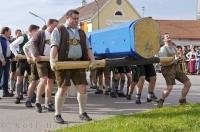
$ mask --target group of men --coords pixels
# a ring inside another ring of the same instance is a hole
[[[94,80],[94,81],[90,83],[96,82],[91,86],[96,88],[96,90],[95,94],[103,94],[108,95],[108,94],[113,98],[121,97],[125,97],[128,99],[126,100],[131,100],[131,97],[136,87],[136,98],[135,103],[137,104],[141,104],[141,95],[143,88],[145,80],[149,81],[148,89],[147,102],[155,101],[158,99],[157,98],[154,93],[155,86],[156,80],[156,72],[153,64],[147,64],[145,65],[122,66],[116,67],[109,67],[98,69],[96,69],[96,74],[90,74],[94,76],[92,79]],[[104,73],[105,82],[105,86],[103,86],[103,82],[101,78],[103,78],[102,77]],[[112,86],[111,86],[110,82],[111,74],[111,70],[113,74],[112,79]],[[127,76],[127,86],[125,89],[125,82]],[[97,80],[99,81],[98,86],[97,85]],[[95,79],[93,78],[96,77]]]
[[[180,68],[179,63],[182,58],[179,57],[176,46],[173,41],[172,41],[169,33],[165,33],[163,36],[163,40],[164,44],[160,49],[160,50],[157,56],[162,57],[174,57],[173,61],[168,62],[164,63],[161,63],[161,71],[166,81],[167,86],[162,93],[160,100],[156,97],[154,93],[156,81],[156,72],[153,64],[139,65],[130,66],[126,66],[111,68],[113,73],[112,84],[112,86],[110,90],[110,96],[113,98],[120,97],[124,97],[124,95],[123,91],[125,79],[125,74],[127,77],[127,92],[125,97],[129,100],[131,99],[131,95],[136,87],[136,98],[135,103],[137,104],[141,104],[141,100],[140,99],[145,80],[149,82],[148,89],[147,103],[148,102],[155,101],[158,103],[158,107],[162,107],[165,99],[168,96],[176,83],[175,80],[177,80],[184,84],[179,102],[181,104],[186,104],[187,102],[186,98],[187,94],[188,93],[191,86],[191,83],[189,79],[186,75],[184,71]],[[106,81],[107,80],[106,78],[110,78],[108,70],[104,70],[105,76],[105,93],[105,95],[108,88],[106,88],[109,81]],[[101,93],[99,88],[97,88],[97,92],[95,93]],[[103,88],[101,85],[101,89]],[[120,81],[120,86],[119,84]]]
[[[41,113],[43,109],[41,105],[42,101],[42,96],[45,92],[45,104],[44,108],[51,112],[55,111],[54,121],[58,123],[65,123],[61,115],[62,108],[65,101],[65,96],[71,84],[70,80],[72,80],[74,84],[78,89],[77,98],[79,106],[79,116],[81,120],[89,121],[91,119],[85,111],[87,100],[86,85],[87,85],[85,69],[69,70],[63,70],[55,71],[55,65],[57,61],[66,61],[87,60],[91,62],[89,67],[92,69],[95,68],[95,59],[93,54],[91,50],[91,46],[88,39],[83,31],[78,28],[79,16],[79,12],[75,10],[69,10],[66,14],[66,24],[58,26],[58,21],[55,19],[49,19],[46,30],[39,30],[39,27],[36,25],[30,25],[28,30],[29,32],[29,40],[26,34],[22,34],[20,30],[16,31],[16,39],[11,42],[10,38],[11,34],[11,29],[8,27],[3,27],[2,30],[0,39],[1,47],[0,45],[1,65],[1,74],[3,81],[3,97],[13,97],[12,91],[9,92],[8,88],[9,72],[11,76],[10,84],[14,86],[15,74],[16,72],[16,81],[15,85],[16,93],[16,99],[15,103],[18,105],[23,98],[23,82],[25,71],[30,77],[30,83],[29,83],[26,103],[26,107],[32,107],[32,102],[35,102],[35,106],[38,113]],[[51,99],[52,91],[55,79],[57,82],[58,89],[55,95],[55,105]],[[50,57],[49,61],[42,61],[43,56]],[[35,89],[37,91],[36,96],[36,103],[33,97]],[[12,63],[11,68],[11,73],[10,70],[10,63]],[[24,55],[27,58],[23,58]]]
[[[13,96],[14,86],[16,90],[16,99],[15,103],[18,105],[23,98],[23,83],[25,72],[30,76],[30,78],[27,95],[28,95],[25,105],[28,107],[32,107],[32,103],[35,102],[35,106],[38,113],[42,113],[43,109],[41,105],[42,101],[42,95],[45,95],[45,104],[44,109],[55,113],[54,119],[56,123],[64,124],[65,122],[61,115],[62,110],[66,97],[67,93],[72,81],[77,89],[77,99],[79,107],[79,119],[88,121],[92,120],[85,110],[87,102],[87,91],[86,87],[87,83],[85,69],[63,70],[56,70],[55,68],[56,62],[69,61],[90,61],[89,67],[91,70],[91,74],[96,86],[97,84],[97,80],[96,75],[98,72],[98,79],[101,87],[96,87],[97,89],[96,93],[101,93],[103,89],[103,72],[107,73],[105,79],[106,79],[105,94],[115,98],[118,96],[125,96],[129,101],[136,85],[137,85],[136,96],[136,103],[141,105],[141,94],[145,79],[149,82],[147,102],[150,102],[157,99],[154,92],[156,81],[156,73],[153,64],[144,65],[142,66],[118,67],[112,68],[113,73],[112,86],[110,86],[110,70],[98,69],[96,74],[95,68],[96,68],[96,63],[89,40],[84,32],[78,28],[79,16],[79,11],[71,9],[66,14],[66,23],[63,25],[58,25],[58,21],[55,19],[49,19],[46,29],[40,31],[38,25],[30,25],[28,30],[30,38],[26,34],[22,34],[20,30],[16,30],[16,40],[10,40],[11,32],[9,27],[2,27],[0,39],[0,57],[1,65],[0,69],[1,81],[3,78],[3,97],[9,97]],[[173,61],[170,65],[163,65],[162,71],[167,83],[167,88],[163,93],[162,98],[158,100],[158,106],[162,107],[164,100],[169,94],[176,79],[184,83],[184,86],[181,97],[179,101],[183,104],[186,103],[186,96],[191,84],[188,78],[180,71],[176,71],[176,65]],[[164,39],[166,43],[164,51],[161,47],[160,56],[175,56],[176,51],[170,48],[171,40],[166,40],[166,34]],[[55,107],[54,105],[54,101],[51,100],[52,90],[55,80],[57,83],[58,90],[55,95]],[[123,90],[125,79],[125,74],[128,79],[126,96],[124,95]],[[8,87],[9,73],[10,75],[10,79],[11,91],[9,92]],[[43,61],[43,56],[49,57],[49,61]],[[36,91],[36,100],[34,100],[34,91]],[[121,79],[120,88],[118,91],[119,81]],[[26,58],[21,57],[26,55]],[[10,68],[10,62],[11,64],[11,71]],[[16,80],[15,77],[15,72],[16,74]]]

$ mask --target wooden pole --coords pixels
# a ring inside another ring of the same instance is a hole
[[[96,68],[108,67],[125,66],[136,65],[140,65],[156,63],[166,64],[171,62],[175,59],[172,57],[159,57],[161,58],[155,57],[151,57],[153,58],[145,59],[141,59],[125,58],[109,59],[95,60],[95,64]],[[61,62],[56,62],[55,68],[56,70],[69,69],[85,69],[89,68],[91,61],[65,61]],[[49,61],[49,56],[40,56],[41,60],[39,61]],[[18,59],[26,59],[26,56],[24,55],[20,55],[19,54]]]
[[[169,63],[173,61],[174,61],[174,57],[160,57],[160,63]]]
[[[41,60],[39,61],[49,61],[50,60],[49,56],[40,56]],[[27,59],[25,55],[20,55],[19,53],[18,58],[19,59]],[[32,62],[34,62],[33,59]]]
[[[152,57],[154,58],[146,59],[140,59],[138,60],[130,58],[126,58],[110,59],[110,60],[108,59],[96,60],[96,68],[107,67],[126,66],[135,65],[142,65],[147,64],[158,63],[162,62],[167,63],[171,62],[173,59],[173,57],[162,57],[160,58],[156,57]],[[56,70],[69,69],[85,69],[89,68],[89,66],[91,62],[89,61],[65,61],[61,62],[56,62],[55,68]]]
[[[91,62],[89,61],[65,61],[63,62],[56,62],[55,70],[56,68],[56,70],[67,69],[85,69],[89,68],[89,66]],[[97,68],[105,67],[106,65],[106,60],[104,59],[100,60],[95,60],[96,69]]]

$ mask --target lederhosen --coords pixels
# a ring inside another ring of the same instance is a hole
[[[35,56],[44,56],[44,50],[46,42],[45,37],[45,32],[43,29],[41,32],[40,30],[34,38],[33,37],[33,41],[34,47],[35,47],[37,51],[36,50]],[[51,70],[50,66],[50,62],[37,62],[36,65],[38,74],[40,78],[46,76],[48,76],[48,78],[55,79],[55,75],[53,71]],[[32,70],[35,72],[34,65]]]
[[[184,82],[189,80],[189,79],[183,71],[181,71],[177,63],[173,62],[174,63],[167,65],[163,65],[162,63],[161,70],[162,74],[166,81],[166,84],[169,85],[174,85],[176,84],[175,79],[176,79],[182,83],[184,83]],[[166,48],[167,56],[167,57],[171,57],[174,55],[170,55],[170,54],[169,50],[165,47]]]
[[[80,60],[84,61],[89,60],[87,50],[86,40],[86,36],[84,32],[85,31],[80,30],[80,29],[78,30],[80,38],[80,42],[77,44],[80,44],[82,51],[82,57],[78,59],[69,59],[68,57],[69,49],[69,45],[72,44],[73,44],[73,40],[69,40],[71,39],[69,37],[69,33],[67,30],[65,26],[62,25],[58,27],[58,31],[59,31],[61,36],[60,37],[60,45],[58,49],[58,61],[75,61]],[[74,70],[61,70],[55,71],[56,79],[59,87],[60,86],[62,85],[69,86],[71,85],[70,80],[72,80],[75,85],[83,84],[87,85],[87,83],[85,69],[76,69]],[[72,43],[70,42],[71,41],[72,41]]]
[[[18,60],[18,61],[16,65],[16,75],[19,76],[24,76],[25,71],[27,71],[27,72],[30,76],[30,66],[27,61],[26,59],[22,59]],[[23,50],[23,46],[26,45],[24,44],[28,42],[28,38],[27,35],[24,34],[23,37],[24,39],[22,43],[20,44],[19,45],[19,49],[18,54],[25,55]]]

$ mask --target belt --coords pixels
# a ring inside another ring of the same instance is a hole
[[[71,39],[70,38],[67,42],[71,45],[76,45],[80,44],[80,40],[79,40],[75,38]]]

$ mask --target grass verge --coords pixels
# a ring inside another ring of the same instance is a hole
[[[109,119],[98,121],[94,121],[87,123],[70,127],[64,128],[57,130],[53,131],[56,132],[195,132],[200,131],[200,104],[189,104],[191,105],[179,106],[170,107],[166,107],[159,109],[153,109],[152,111],[135,114],[127,115],[121,115],[113,117]]]

